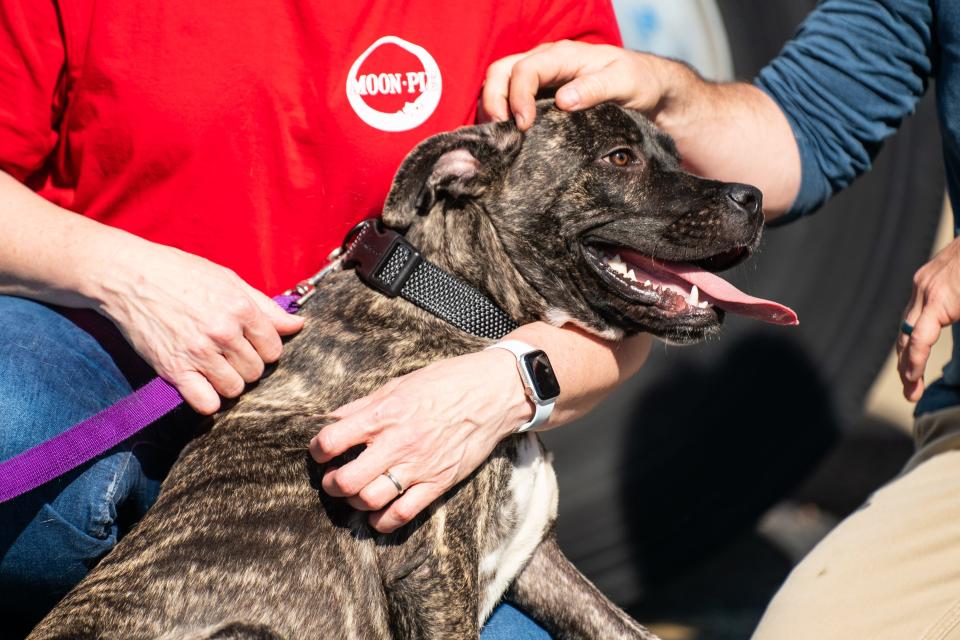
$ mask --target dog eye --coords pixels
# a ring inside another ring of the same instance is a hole
[[[605,161],[618,167],[624,167],[636,163],[637,159],[633,151],[627,148],[621,148],[610,153],[603,158]]]

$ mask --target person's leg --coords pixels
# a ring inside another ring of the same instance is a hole
[[[508,603],[504,603],[495,608],[481,632],[481,640],[550,640],[551,636],[534,621],[520,610]]]
[[[754,640],[822,640],[864,638],[875,640],[935,640],[960,639],[960,449],[960,408],[950,408],[922,416],[917,420],[918,453],[904,473],[871,496],[866,505],[843,521],[795,568],[770,605],[754,635]],[[930,455],[928,446],[936,447],[937,455]]]
[[[46,612],[113,546],[124,528],[141,515],[155,498],[164,469],[144,469],[148,445],[138,437],[71,472],[0,506],[0,612],[8,626],[11,616],[29,625]],[[5,460],[53,436],[77,422],[96,413],[131,392],[131,384],[108,352],[93,337],[53,310],[41,304],[19,298],[0,295],[0,417],[0,460]]]

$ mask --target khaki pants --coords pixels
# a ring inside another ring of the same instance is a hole
[[[843,521],[796,567],[769,606],[753,638],[759,640],[960,640],[960,406],[921,416],[914,427],[918,450],[901,475],[871,496],[866,505]]]

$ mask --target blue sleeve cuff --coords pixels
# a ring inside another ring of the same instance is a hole
[[[798,124],[796,119],[791,113],[784,111],[785,116],[791,128],[797,144],[801,163],[801,183],[796,197],[788,210],[782,215],[777,217],[771,224],[778,226],[792,222],[820,208],[831,197],[832,193],[828,182],[822,176],[813,143],[807,138]],[[776,97],[772,95],[758,78],[756,85],[776,102]]]
[[[796,199],[783,220],[789,221],[817,210],[832,195],[850,185],[858,176],[868,171],[883,143],[899,126],[925,92],[932,69],[932,32],[933,14],[929,0],[822,0],[779,54],[758,74],[754,84],[772,98],[784,112],[796,139],[801,159],[801,185]]]

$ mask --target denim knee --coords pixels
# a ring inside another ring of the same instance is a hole
[[[63,486],[51,483],[0,506],[0,610],[6,609],[16,615],[39,618],[72,588],[115,544],[120,534],[118,512],[130,491],[140,480],[133,456],[129,451],[115,451],[87,464],[60,479]]]
[[[131,392],[130,385],[111,357],[92,336],[49,307],[23,298],[0,296],[0,391],[0,458],[6,459],[55,435],[67,427],[93,414]]]
[[[520,610],[510,604],[505,603],[498,606],[494,611],[481,632],[480,640],[550,640],[550,635],[528,616]]]
[[[128,448],[121,447],[16,499],[0,505],[0,605],[20,613],[49,607],[78,581],[116,542],[118,505],[134,491],[144,492],[139,474],[141,467]],[[49,307],[23,298],[0,296],[0,385],[0,459],[7,459],[45,440],[129,394],[132,387],[108,354],[95,339]]]

